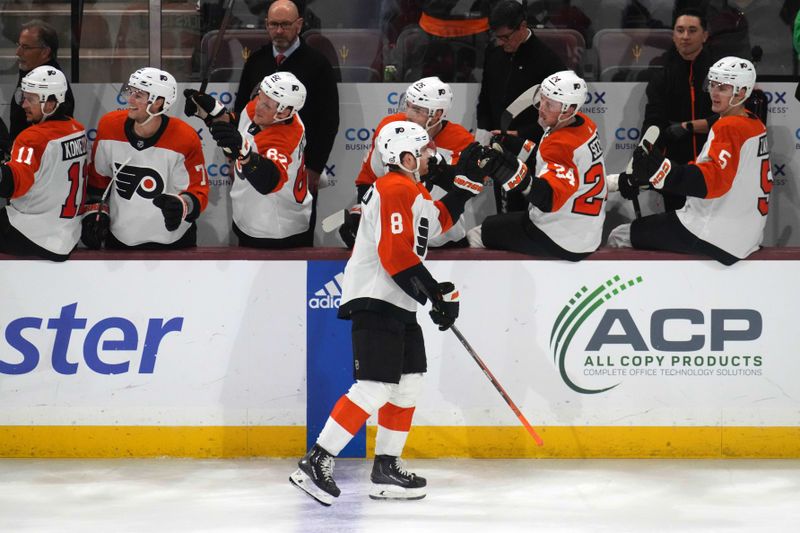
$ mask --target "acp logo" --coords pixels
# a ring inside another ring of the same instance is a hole
[[[308,299],[308,304],[311,309],[338,309],[340,305],[342,292],[341,290],[344,273],[339,271],[331,280],[326,282],[322,288],[316,291],[312,297]]]
[[[581,355],[599,361],[605,358],[611,366],[631,367],[654,366],[670,370],[674,367],[727,365],[740,366],[743,360],[746,366],[750,362],[759,367],[762,357],[725,354],[727,343],[754,341],[760,338],[763,330],[763,316],[756,309],[696,309],[689,307],[654,309],[647,322],[649,328],[649,346],[642,332],[648,329],[640,325],[627,308],[606,308],[593,330],[581,331],[583,339],[589,333],[589,339]],[[616,388],[619,383],[607,387],[591,389],[576,384],[568,372],[567,359],[571,343],[596,310],[614,298],[631,291],[643,282],[641,275],[625,281],[618,275],[609,279],[590,292],[587,287],[581,287],[560,311],[551,330],[550,345],[563,382],[571,389],[582,394],[597,394]],[[636,355],[600,356],[594,355],[609,347],[616,354],[631,352]],[[707,334],[697,330],[703,326],[707,327]],[[707,350],[714,355],[703,354]]]

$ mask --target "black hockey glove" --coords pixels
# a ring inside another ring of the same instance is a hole
[[[164,218],[165,227],[169,231],[175,231],[179,227],[181,222],[186,219],[187,215],[193,210],[189,204],[192,200],[180,195],[170,194],[160,194],[153,199],[153,204],[161,210]]]
[[[185,103],[184,112],[187,117],[195,116],[203,120],[209,125],[211,120],[219,117],[224,114],[227,110],[220,102],[209,95],[205,94],[193,89],[184,89]]]
[[[618,180],[618,189],[622,197],[628,200],[633,200],[637,198],[640,190],[638,186],[634,183],[631,175],[626,173],[620,173]]]
[[[473,142],[464,149],[461,153],[458,161],[454,169],[455,172],[454,185],[459,188],[468,192],[473,195],[479,194],[483,189],[483,181],[487,173],[483,166],[489,158],[488,151],[477,142]]]
[[[689,121],[686,128],[683,127],[681,122],[676,122],[665,129],[662,135],[665,141],[669,143],[680,141],[690,135],[693,131],[693,123]]]
[[[658,190],[662,189],[665,181],[672,168],[672,163],[653,147],[649,146],[646,151],[643,147],[637,147],[633,153],[632,172],[631,176],[634,185],[645,189],[651,187]]]
[[[490,146],[499,145],[505,150],[512,153],[520,160],[524,162],[527,162],[529,158],[534,152],[536,147],[536,143],[528,139],[514,135],[504,134],[493,135],[490,142]]]
[[[209,128],[212,135],[217,144],[229,158],[237,159],[246,159],[250,152],[250,145],[242,136],[235,124],[226,122],[213,122]]]
[[[81,222],[81,240],[87,248],[95,250],[101,249],[109,233],[110,222],[109,209],[107,204],[99,202],[91,204],[87,204],[84,208],[84,215]]]
[[[359,204],[345,211],[345,216],[343,224],[340,227],[338,231],[340,236],[348,249],[352,249],[354,246],[361,218],[361,205]]]
[[[448,192],[452,191],[453,187],[453,182],[456,175],[454,167],[448,164],[440,155],[437,154],[429,158],[428,169],[428,173],[421,177],[421,180],[428,190],[430,191],[434,185],[439,187]]]
[[[435,291],[432,295],[432,308],[429,314],[433,322],[438,326],[440,331],[444,331],[448,329],[452,326],[459,315],[459,293],[452,282],[443,282],[437,284]]]
[[[510,152],[504,150],[499,144],[494,144],[488,161],[485,166],[487,173],[496,183],[501,185],[503,190],[507,192],[519,187],[521,191],[525,191],[530,185],[531,179],[527,171],[527,165]]]

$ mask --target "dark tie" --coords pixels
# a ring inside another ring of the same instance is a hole
[[[284,60],[285,60],[286,56],[283,54],[279,54],[281,53],[277,54],[275,58],[276,59],[276,63],[279,67]]]

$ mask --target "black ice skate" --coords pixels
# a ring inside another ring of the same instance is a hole
[[[372,487],[369,497],[376,500],[391,499],[416,500],[426,497],[426,479],[408,472],[402,467],[399,457],[386,455],[376,455],[371,475]]]
[[[311,450],[297,463],[299,467],[289,478],[292,484],[304,491],[320,503],[326,506],[330,506],[336,497],[340,496],[340,491],[333,478],[334,457],[316,443]]]

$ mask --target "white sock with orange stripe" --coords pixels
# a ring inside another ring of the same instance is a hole
[[[378,410],[378,425],[375,451],[376,455],[387,455],[399,457],[403,451],[411,425],[417,399],[421,390],[423,374],[404,374],[401,378],[400,382],[392,392],[388,402]]]
[[[387,402],[393,390],[397,385],[372,381],[363,381],[359,380],[354,383],[350,390],[337,401],[317,441],[319,445],[335,457],[341,451],[364,424],[368,418]]]

